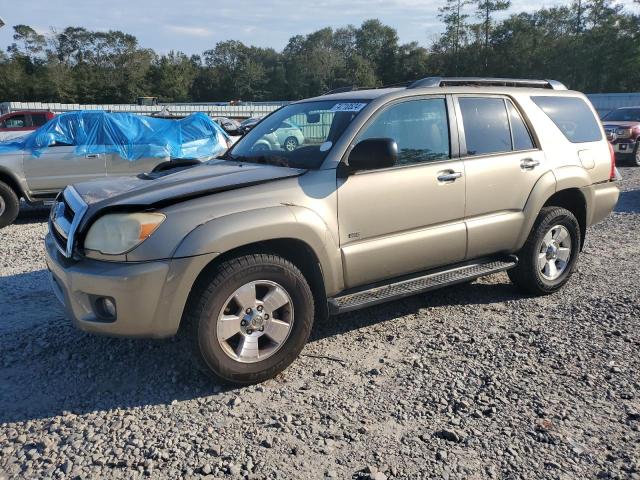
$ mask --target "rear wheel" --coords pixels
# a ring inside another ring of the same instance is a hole
[[[286,151],[291,152],[295,150],[298,146],[299,142],[298,141],[295,137],[291,136],[285,139],[284,143],[284,147]]]
[[[536,295],[544,295],[552,293],[560,289],[569,279],[577,260],[581,242],[579,222],[570,211],[560,207],[545,207],[541,211],[524,246],[518,254],[520,264],[507,272],[511,280],[519,288]]]
[[[19,199],[13,189],[3,182],[0,182],[0,229],[12,223],[17,218],[19,211]]]
[[[296,359],[309,337],[314,317],[314,304],[311,290],[304,276],[296,266],[279,256],[267,254],[254,254],[231,259],[216,267],[208,284],[195,294],[191,301],[189,322],[197,360],[217,378],[227,382],[245,384],[261,382],[278,374]]]

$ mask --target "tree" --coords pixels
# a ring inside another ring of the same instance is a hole
[[[466,40],[467,32],[466,20],[469,15],[463,12],[464,7],[471,4],[472,0],[446,0],[445,6],[439,8],[439,13],[438,17],[442,20],[445,26],[445,31],[441,40],[442,43],[448,51],[452,53],[454,60],[454,73],[457,77],[459,73],[459,49],[462,42]]]
[[[480,25],[484,38],[483,48],[484,50],[484,60],[485,74],[488,70],[489,41],[493,23],[494,23],[492,15],[497,12],[507,10],[510,6],[510,0],[477,0],[476,9],[476,15],[481,21]]]
[[[11,54],[24,56],[32,60],[41,53],[43,52],[46,45],[46,40],[44,36],[38,33],[31,27],[21,24],[13,27],[14,31],[13,40],[18,43],[14,43],[7,49]]]

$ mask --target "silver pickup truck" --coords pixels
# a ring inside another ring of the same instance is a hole
[[[191,165],[209,159],[227,149],[230,144],[229,139],[219,126],[202,113],[178,120],[152,118],[120,113],[114,114],[98,111],[79,111],[59,115],[27,136],[5,142],[0,142],[0,228],[12,223],[19,213],[20,199],[24,199],[29,205],[52,201],[67,185],[108,177],[132,177],[141,173]],[[176,159],[171,152],[190,153],[192,157]]]
[[[52,208],[45,252],[54,291],[79,329],[115,336],[164,337],[174,335],[182,325],[191,337],[196,358],[216,377],[235,383],[254,383],[276,375],[294,360],[305,344],[315,318],[370,306],[506,270],[513,284],[530,294],[549,295],[564,286],[575,269],[588,227],[610,214],[619,196],[613,153],[592,106],[584,96],[552,81],[507,79],[426,78],[402,87],[338,92],[290,104],[267,116],[220,158],[180,172],[130,179],[75,184],[66,189]],[[263,137],[292,122],[304,131],[304,143],[292,149],[259,149]]]

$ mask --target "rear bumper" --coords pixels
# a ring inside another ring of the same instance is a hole
[[[581,190],[587,201],[588,208],[587,213],[587,225],[590,226],[599,222],[605,218],[612,212],[616,205],[619,197],[619,189],[616,181],[610,181],[583,187]]]
[[[76,327],[87,332],[116,336],[161,338],[171,336],[177,332],[191,287],[203,267],[214,258],[215,254],[189,258],[137,263],[107,262],[86,259],[76,262],[69,261],[59,253],[49,233],[45,239],[46,249],[46,262],[49,269],[52,288]],[[100,298],[108,298],[115,303],[116,315],[112,318],[104,316],[99,306]]]

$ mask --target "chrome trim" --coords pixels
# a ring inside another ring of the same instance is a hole
[[[52,207],[49,219],[49,228],[52,232],[54,228],[58,235],[66,240],[66,244],[63,249],[57,240],[55,241],[57,248],[65,257],[72,258],[75,239],[75,235],[81,221],[86,213],[88,206],[82,199],[73,186],[69,186],[63,191],[62,195],[66,203],[65,208],[70,208],[74,214],[72,221],[70,222],[64,217],[63,209],[59,206],[65,204],[60,201],[56,201]]]

